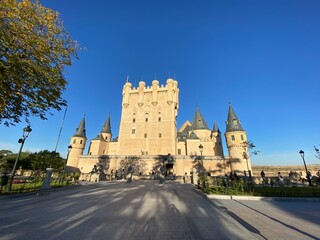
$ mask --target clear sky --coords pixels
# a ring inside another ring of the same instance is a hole
[[[74,64],[67,69],[66,79],[70,82],[64,95],[68,102],[68,109],[57,150],[65,157],[70,139],[85,113],[87,136],[89,141],[99,133],[110,112],[113,137],[118,136],[122,97],[122,90],[127,74],[133,86],[138,86],[139,81],[144,80],[149,86],[156,77],[163,85],[168,77],[173,77],[179,82],[180,96],[179,114],[177,119],[179,128],[187,119],[192,121],[197,105],[210,128],[216,120],[221,132],[225,132],[229,100],[249,137],[261,152],[251,158],[253,165],[302,165],[299,149],[305,150],[305,158],[308,164],[320,164],[314,155],[313,145],[320,145],[320,113],[319,106],[320,94],[320,1],[298,0],[254,0],[250,1],[206,0],[199,1],[185,0],[72,0],[64,1],[40,0],[42,4],[59,12],[66,28],[74,39],[85,49],[79,53],[80,60],[74,60]],[[37,151],[46,149],[54,151],[64,112],[52,111],[53,115],[46,121],[31,118],[33,130],[25,144],[24,150]],[[0,149],[7,149],[17,152],[19,148],[18,140],[26,123],[8,127],[0,126]]]

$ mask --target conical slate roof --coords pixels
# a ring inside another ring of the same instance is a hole
[[[193,130],[190,134],[191,135],[186,138],[188,139],[199,139],[199,138],[194,132]]]
[[[110,133],[111,135],[111,126],[110,119],[110,115],[109,115],[101,131],[101,133]]]
[[[100,134],[98,135],[97,136],[97,137],[91,140],[94,140],[105,141],[105,140],[101,134]]]
[[[226,128],[226,132],[239,131],[244,131],[244,129],[242,128],[240,120],[237,117],[231,105],[229,105],[228,116],[228,120],[226,122],[227,127]]]
[[[74,133],[73,137],[82,137],[86,138],[86,134],[85,123],[85,118],[83,118],[80,123],[79,126],[76,130],[75,135]]]
[[[197,107],[196,111],[192,124],[192,128],[193,130],[202,129],[207,129],[209,130],[208,126],[207,125],[207,124],[202,116],[198,107]]]
[[[214,132],[219,132],[220,134],[220,131],[216,123],[217,122],[214,122],[213,131]]]

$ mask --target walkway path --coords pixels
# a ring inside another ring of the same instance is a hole
[[[259,235],[247,229],[234,218],[197,192],[192,185],[167,182],[161,185],[156,181],[135,181],[131,183],[120,182],[114,183],[105,182],[90,184],[86,184],[82,186],[38,196],[34,195],[20,197],[0,198],[0,239],[43,239],[47,240],[56,239],[96,239],[160,239],[164,240],[169,239],[262,239]]]

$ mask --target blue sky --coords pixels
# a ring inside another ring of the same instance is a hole
[[[224,134],[229,100],[249,137],[261,152],[250,160],[256,165],[301,165],[302,161],[298,151],[303,148],[307,164],[320,164],[320,160],[315,158],[313,147],[320,144],[319,134],[320,130],[319,92],[320,88],[320,1],[292,0],[215,1],[211,0],[196,1],[186,0],[127,0],[63,1],[41,0],[42,4],[59,12],[66,28],[74,39],[85,49],[79,53],[80,60],[74,60],[74,64],[67,69],[66,79],[70,82],[64,95],[68,103],[68,109],[57,150],[65,156],[70,139],[84,114],[86,115],[87,140],[96,137],[110,112],[113,137],[117,137],[121,112],[122,88],[128,74],[131,83],[135,86],[143,79],[149,86],[155,77],[164,85],[168,77],[174,77],[179,82],[180,98],[178,121],[179,128],[186,120],[192,120],[197,106],[211,128],[215,120]],[[53,115],[46,121],[31,118],[33,130],[25,144],[25,150],[36,151],[47,149],[54,150],[63,116],[63,112],[52,111]],[[18,140],[26,123],[21,123],[14,127],[0,126],[0,149],[7,149],[17,152],[19,148]]]

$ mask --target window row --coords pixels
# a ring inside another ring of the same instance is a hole
[[[233,135],[231,135],[231,140],[234,141],[235,141],[235,136]],[[240,135],[241,140],[243,141],[244,140],[244,136],[242,135]]]
[[[76,144],[77,140],[76,142],[76,139],[73,139],[73,144]],[[83,142],[83,140],[80,140],[80,144],[84,143]]]
[[[136,118],[133,118],[132,122],[135,123],[136,122]],[[158,122],[161,122],[161,117],[158,117]],[[145,118],[145,122],[148,122],[148,118]]]
[[[136,133],[136,129],[132,129],[132,134],[135,134]],[[161,138],[162,136],[161,132],[160,134],[159,132],[158,137]],[[147,133],[145,133],[144,136],[144,138],[147,138]]]

